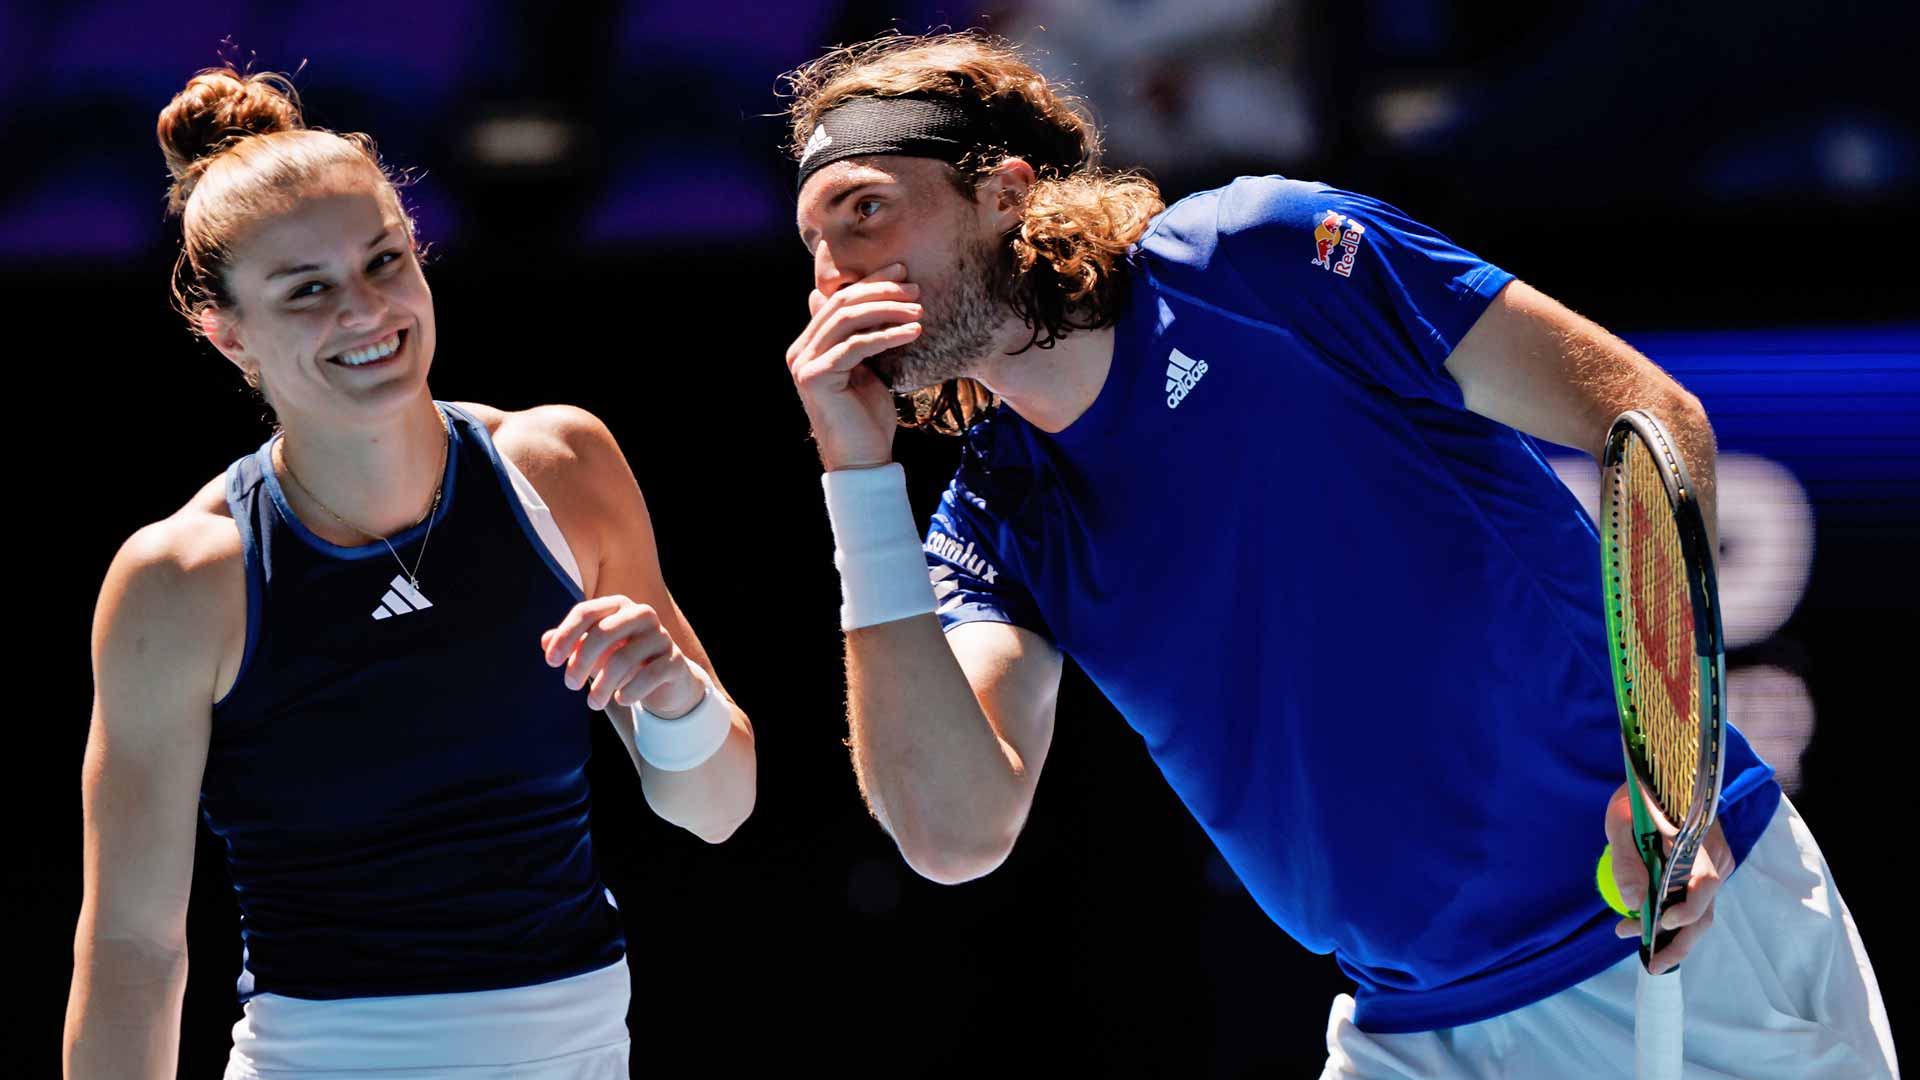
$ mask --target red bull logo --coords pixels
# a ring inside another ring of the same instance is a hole
[[[1324,214],[1314,230],[1315,255],[1310,261],[1324,269],[1329,269],[1340,276],[1347,277],[1351,275],[1358,250],[1365,232],[1365,226],[1330,210]]]
[[[1331,257],[1334,251],[1340,247],[1343,236],[1343,227],[1344,219],[1335,211],[1327,211],[1316,227],[1314,234],[1316,254],[1312,262],[1324,269],[1331,269]]]

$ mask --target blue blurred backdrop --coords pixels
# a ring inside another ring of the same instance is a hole
[[[1425,205],[1484,207],[1480,233],[1516,227],[1520,215],[1611,216],[1631,207],[1645,215],[1639,252],[1673,251],[1687,226],[1739,216],[1797,224],[1808,261],[1840,256],[1860,217],[1906,203],[1920,182],[1920,146],[1907,57],[1915,31],[1909,5],[1748,3],[1459,4],[1436,0],[1043,0],[995,5],[840,0],[544,3],[343,0],[322,6],[212,1],[178,8],[120,0],[6,6],[0,28],[9,62],[0,78],[18,165],[6,179],[0,258],[19,263],[140,257],[166,245],[151,119],[190,72],[224,57],[299,74],[313,125],[373,132],[391,160],[423,172],[414,194],[428,233],[449,249],[481,251],[526,229],[494,212],[492,199],[532,183],[565,198],[540,212],[544,244],[638,253],[655,244],[758,244],[789,215],[790,171],[778,148],[776,77],[832,44],[891,28],[982,25],[1035,47],[1043,70],[1078,85],[1108,126],[1111,161],[1144,167],[1175,189],[1250,170],[1314,174],[1405,189]]]

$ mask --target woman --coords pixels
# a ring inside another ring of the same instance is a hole
[[[308,129],[286,80],[227,68],[198,73],[161,114],[157,131],[175,180],[170,206],[184,221],[175,292],[190,320],[274,408],[281,430],[164,520],[137,531],[116,556],[103,586],[92,637],[96,695],[83,778],[86,876],[66,1029],[68,1076],[172,1076],[176,1064],[196,803],[224,843],[243,918],[244,961],[229,1078],[340,1075],[626,1077],[628,980],[620,923],[596,871],[588,827],[589,719],[578,700],[614,720],[654,812],[711,842],[723,841],[751,811],[756,786],[753,737],[663,583],[645,503],[616,441],[594,416],[560,405],[518,412],[436,403],[427,389],[436,325],[410,219],[367,138]]]

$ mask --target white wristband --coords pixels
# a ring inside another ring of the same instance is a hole
[[[731,730],[731,711],[722,695],[713,690],[711,677],[689,658],[686,663],[706,690],[700,703],[684,715],[670,720],[658,717],[639,705],[630,707],[634,724],[635,748],[648,763],[663,771],[677,772],[690,770],[702,764],[715,754],[725,742]]]
[[[875,468],[837,470],[824,473],[822,481],[836,546],[835,563],[841,574],[843,593],[841,625],[849,630],[934,612],[936,606],[920,538],[907,498],[904,470],[897,462]]]

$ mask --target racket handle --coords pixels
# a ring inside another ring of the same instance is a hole
[[[1673,941],[1679,930],[1656,930],[1652,948],[1642,945],[1639,952],[1643,968],[1648,964],[1655,953],[1666,948]],[[1668,970],[1678,970],[1678,964]]]
[[[1655,937],[1654,946],[1654,952],[1667,948],[1677,934],[1679,930],[1658,930]]]
[[[1671,908],[1684,902],[1688,894],[1688,890],[1685,884],[1686,876],[1681,872],[1678,883],[1665,894],[1657,911],[1662,915]],[[1675,929],[1656,929],[1654,939],[1653,953],[1663,949],[1672,941],[1679,931]],[[1643,968],[1650,957],[1650,952],[1643,947],[1642,952]],[[1677,966],[1669,970],[1677,971]]]
[[[1680,1080],[1684,1066],[1683,1003],[1680,975],[1677,970],[1658,976],[1649,974],[1643,966],[1639,966],[1636,992],[1635,1047],[1636,1055],[1635,1080]]]

